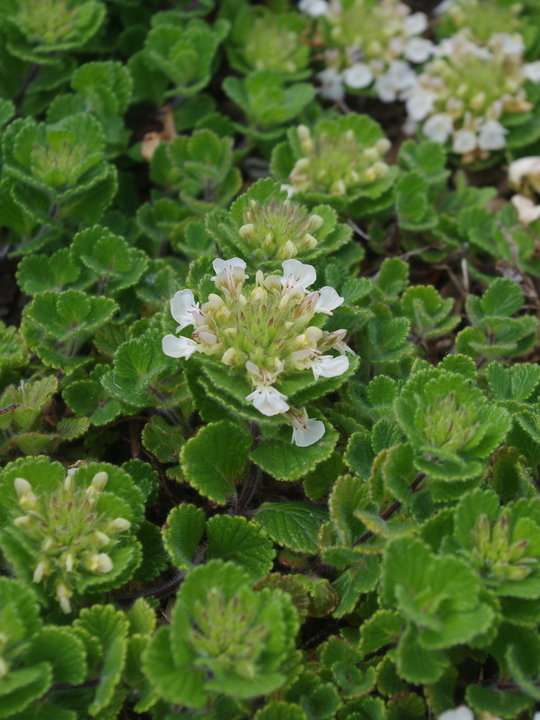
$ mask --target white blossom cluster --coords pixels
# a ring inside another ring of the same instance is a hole
[[[408,115],[407,130],[412,134],[422,122],[422,134],[429,139],[444,144],[450,139],[453,152],[462,155],[465,162],[488,158],[491,151],[505,148],[508,130],[501,121],[504,114],[529,111],[532,107],[527,98],[523,83],[527,80],[540,81],[540,62],[526,64],[522,62],[523,44],[520,36],[500,33],[491,38],[487,47],[483,47],[470,40],[466,33],[460,33],[442,41],[436,50],[436,57],[427,64],[408,93],[406,104]]]
[[[177,333],[192,325],[195,329],[190,337],[167,334],[162,341],[163,352],[170,357],[189,359],[195,353],[203,353],[246,375],[254,389],[245,398],[263,415],[270,417],[280,415],[293,427],[292,442],[303,448],[316,442],[324,435],[325,427],[321,421],[308,418],[306,408],[295,408],[290,405],[287,396],[274,387],[281,373],[288,375],[311,369],[315,380],[340,376],[349,369],[349,360],[346,354],[353,351],[344,343],[345,329],[329,333],[310,323],[316,314],[332,315],[332,311],[344,302],[333,288],[326,286],[317,291],[307,290],[317,279],[314,267],[290,258],[282,263],[283,275],[265,275],[258,269],[253,286],[244,288],[246,263],[240,257],[227,260],[217,259],[212,263],[216,275],[212,278],[220,295],[212,293],[201,307],[189,288],[177,292],[171,301],[171,314],[178,324]],[[327,353],[336,349],[338,356]]]
[[[415,82],[416,74],[410,63],[422,63],[429,59],[434,48],[431,41],[421,37],[428,25],[426,14],[420,12],[411,13],[410,8],[398,0],[383,0],[374,4],[371,0],[301,0],[298,7],[307,14],[318,18],[329,30],[330,42],[325,54],[327,68],[317,75],[322,85],[321,96],[331,100],[339,100],[344,97],[346,89],[363,89],[372,86],[382,102],[392,102],[398,99],[403,99]]]

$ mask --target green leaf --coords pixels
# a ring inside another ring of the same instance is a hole
[[[437,184],[445,181],[451,172],[446,169],[446,153],[444,148],[440,143],[425,141],[418,144],[412,140],[407,140],[401,145],[398,158],[400,163],[410,172],[415,172],[422,176],[429,184]]]
[[[295,480],[314,469],[316,465],[329,457],[332,453],[338,438],[338,433],[325,422],[326,432],[318,442],[306,447],[298,447],[290,442],[290,428],[281,428],[277,435],[263,440],[249,455],[250,459],[271,475],[280,480]]]
[[[379,559],[374,556],[370,555],[364,555],[360,561],[354,566],[345,571],[333,584],[333,587],[339,595],[339,604],[333,614],[334,617],[339,618],[353,611],[357,604],[361,594],[369,592],[374,589],[379,579],[380,571]]]
[[[244,518],[222,515],[213,517],[207,522],[206,529],[208,540],[207,560],[219,558],[225,561],[231,560],[243,567],[254,579],[258,579],[270,572],[276,552],[269,537],[255,526]]]
[[[479,685],[468,685],[466,692],[466,699],[468,704],[478,713],[489,713],[509,720],[513,720],[521,713],[532,705],[533,700],[525,694],[521,693],[510,693],[486,688]]]
[[[270,701],[265,707],[258,710],[254,716],[254,720],[308,720],[308,718],[301,706],[295,703],[290,703],[282,701]]]
[[[418,632],[417,627],[410,625],[402,636],[397,649],[396,656],[398,672],[405,680],[417,685],[436,682],[442,675],[450,663],[450,659],[445,652],[438,650],[427,650],[418,643]]]
[[[52,673],[51,666],[46,662],[42,662],[31,667],[14,670],[4,677],[0,686],[0,718],[6,718],[27,708],[30,703],[44,695],[52,684]]]
[[[241,475],[247,459],[247,454],[252,444],[252,436],[233,422],[224,420],[204,426],[200,431],[183,446],[181,453],[181,465],[187,481],[204,496],[219,504],[226,504],[227,496],[236,492],[235,482]]]
[[[386,610],[378,610],[367,620],[362,625],[360,631],[360,638],[359,651],[364,655],[376,652],[388,644],[394,644],[398,642],[402,634],[404,621],[400,614],[394,611]]]
[[[315,504],[297,502],[277,503],[262,503],[252,520],[262,527],[274,541],[292,550],[312,554],[317,554],[319,550],[317,543],[317,538],[321,524],[327,521],[329,516],[328,511],[324,508]]]
[[[85,653],[83,644],[80,640],[69,628],[59,627],[48,625],[33,637],[29,648],[25,655],[25,664],[31,665],[36,663],[45,661],[49,663],[52,669],[52,682],[69,683],[76,686],[86,679],[87,667]]]
[[[399,224],[403,229],[418,232],[434,228],[438,222],[437,216],[428,199],[428,182],[423,176],[416,172],[409,172],[401,177],[396,184],[395,195],[395,201]]]

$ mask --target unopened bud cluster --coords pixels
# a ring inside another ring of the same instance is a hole
[[[389,169],[388,165],[381,159],[390,147],[390,142],[385,138],[380,138],[374,145],[367,147],[351,127],[342,133],[331,134],[318,125],[312,133],[307,126],[301,125],[297,128],[299,146],[303,155],[296,162],[288,179],[292,187],[292,192],[306,192],[341,196],[354,194],[358,190],[374,183],[386,175]]]
[[[109,553],[117,543],[119,534],[130,528],[131,523],[123,517],[110,517],[96,510],[97,502],[108,480],[107,472],[97,472],[87,489],[74,486],[72,475],[67,476],[62,486],[45,497],[37,497],[29,481],[20,477],[13,480],[21,512],[12,521],[26,548],[31,549],[34,560],[33,571],[33,582],[45,585],[46,592],[54,595],[65,613],[71,612],[71,598],[76,594],[78,581],[89,575],[99,576],[110,572],[113,568],[113,561]]]
[[[309,445],[323,436],[325,427],[322,422],[309,419],[305,410],[291,407],[286,396],[273,386],[281,379],[299,372],[312,371],[314,378],[341,376],[350,366],[345,353],[350,351],[343,341],[347,331],[325,332],[312,322],[316,315],[328,315],[344,301],[331,286],[312,292],[306,289],[316,280],[315,268],[292,259],[282,262],[283,275],[265,275],[258,269],[254,283],[246,284],[245,262],[239,258],[214,261],[216,293],[211,293],[200,308],[189,288],[178,292],[171,301],[171,312],[178,325],[177,332],[194,325],[191,338],[168,335],[163,339],[163,352],[172,357],[189,359],[195,353],[203,353],[230,367],[232,372],[246,377],[255,389],[244,398],[265,416],[283,415],[284,420],[293,426],[293,442],[300,445]],[[327,354],[332,350],[338,350],[339,356]]]
[[[332,0],[320,21],[320,29],[327,46],[325,57],[328,68],[317,75],[323,84],[322,96],[337,100],[344,92],[339,87],[340,82],[352,89],[366,88],[374,82],[374,89],[381,100],[388,103],[395,100],[414,83],[415,74],[408,62],[420,63],[430,59],[434,44],[420,36],[428,27],[426,14],[419,12],[412,14],[410,8],[399,0],[384,0],[375,3],[368,0]]]
[[[486,44],[495,35],[501,33],[515,33],[521,30],[521,22],[519,16],[524,7],[520,2],[510,5],[489,0],[455,0],[449,4],[442,3],[441,10],[437,13],[443,16],[445,30],[449,31],[448,34],[454,34],[466,28],[477,43]]]
[[[530,539],[521,539],[515,542],[511,541],[509,517],[503,514],[492,528],[487,515],[483,514],[478,519],[473,534],[473,541],[474,545],[472,554],[480,570],[489,582],[514,581],[524,580],[537,566],[539,560],[529,554],[531,543]]]
[[[276,70],[285,75],[293,75],[305,69],[309,60],[309,47],[300,42],[300,33],[304,30],[305,22],[296,14],[283,14],[277,15],[266,13],[254,21],[247,37],[243,52],[247,64],[256,70]]]
[[[488,158],[491,151],[505,148],[508,129],[503,125],[505,115],[531,110],[532,106],[528,100],[524,86],[526,79],[539,80],[537,63],[524,64],[522,58],[522,44],[520,39],[504,33],[492,37],[487,47],[480,47],[461,33],[442,42],[438,49],[438,57],[427,64],[406,101],[411,131],[417,122],[423,121],[422,132],[429,139],[443,144],[451,139],[453,152],[462,155],[464,163]]]
[[[251,198],[248,206],[244,208],[243,216],[244,222],[238,231],[244,242],[252,248],[254,257],[259,260],[284,260],[298,256],[304,255],[315,248],[318,244],[316,233],[324,223],[323,218],[316,214],[310,214],[303,205],[287,199],[283,201],[273,200],[265,204]]]

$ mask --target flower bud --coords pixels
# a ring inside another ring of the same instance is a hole
[[[324,220],[319,214],[314,214],[309,217],[309,233],[316,232],[324,224]]]
[[[30,516],[26,515],[24,516],[20,516],[16,518],[12,521],[15,526],[20,528],[21,527],[28,525],[31,519]]]
[[[68,553],[65,558],[64,562],[64,566],[67,572],[72,572],[72,571],[74,567],[74,560],[73,555],[72,553]]]
[[[88,563],[88,567],[90,571],[100,573],[106,573],[110,572],[113,568],[113,563],[109,555],[105,553],[99,553],[91,556]]]
[[[8,674],[9,672],[10,667],[8,663],[0,656],[0,680]]]
[[[94,537],[97,543],[101,545],[107,545],[110,541],[110,537],[106,534],[100,531],[95,531],[94,533]]]
[[[56,585],[56,597],[60,605],[63,612],[67,614],[71,612],[71,604],[69,598],[72,597],[73,593],[71,590],[70,591],[62,581]]]
[[[37,496],[33,493],[31,484],[26,480],[22,478],[16,478],[14,481],[14,485],[20,506],[26,509],[33,508],[37,503]]]
[[[295,257],[297,255],[298,251],[296,246],[293,242],[289,240],[285,244],[282,249],[280,254],[280,258],[284,260]]]
[[[255,228],[253,224],[249,223],[244,225],[239,228],[239,233],[243,240],[248,241],[253,240],[255,236]]]
[[[131,526],[131,522],[126,519],[121,517],[116,517],[109,526],[112,531],[120,532],[129,529]]]
[[[245,355],[241,352],[236,349],[231,347],[226,351],[222,357],[222,361],[225,365],[230,366],[236,365],[242,363],[245,359]]]
[[[36,567],[33,576],[33,583],[39,583],[47,573],[48,569],[48,565],[46,561],[41,560]]]
[[[379,139],[374,146],[378,152],[380,156],[382,156],[387,153],[391,146],[391,142],[385,137]]]
[[[366,161],[367,163],[371,164],[379,160],[380,154],[378,150],[374,147],[370,147],[363,150],[362,155],[362,159]]]

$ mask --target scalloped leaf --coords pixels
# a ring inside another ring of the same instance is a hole
[[[181,453],[181,465],[187,481],[204,496],[219,504],[226,504],[228,496],[236,492],[235,483],[236,479],[241,476],[247,460],[248,453],[253,441],[252,436],[232,421],[223,420],[208,425],[200,429],[195,437],[191,438],[183,447]]]
[[[254,516],[253,521],[262,527],[274,541],[294,551],[315,554],[319,552],[317,541],[320,526],[329,519],[329,512],[324,508],[315,504],[297,502],[275,503],[266,502],[261,505]]]
[[[202,538],[205,528],[205,518],[203,510],[191,504],[182,503],[171,510],[162,532],[164,544],[175,566],[181,569],[189,570],[193,567],[195,551]]]
[[[206,525],[208,540],[207,560],[220,558],[225,561],[231,560],[240,565],[256,580],[270,572],[276,553],[270,538],[255,525],[244,518],[223,515],[210,518]]]

